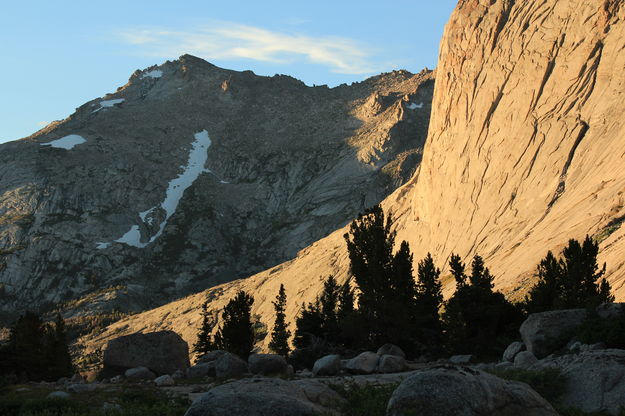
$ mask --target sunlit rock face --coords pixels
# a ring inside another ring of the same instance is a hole
[[[607,262],[607,275],[619,300],[624,298],[625,258],[624,196],[625,186],[625,52],[625,8],[620,1],[544,0],[461,0],[448,23],[442,42],[428,138],[420,168],[409,182],[385,199],[383,206],[397,217],[398,241],[408,240],[418,262],[429,250],[442,268],[453,251],[468,260],[476,253],[482,254],[495,277],[497,288],[517,299],[530,287],[535,266],[548,250],[559,251],[569,238],[582,238],[588,233],[600,241],[600,260]],[[323,279],[332,272],[340,282],[347,278],[348,262],[343,236],[345,227],[300,251],[293,260],[243,280],[227,284],[114,324],[98,338],[82,340],[96,345],[114,333],[149,328],[175,328],[191,341],[199,324],[200,304],[209,296],[211,309],[218,310],[240,289],[249,290],[256,298],[253,310],[271,324],[274,298],[283,282],[289,299],[287,315],[292,321],[303,302],[312,301],[321,290]],[[379,99],[370,95],[367,114],[376,114]],[[446,278],[446,294],[454,288]]]
[[[427,132],[433,89],[433,73],[427,70],[417,75],[402,71],[383,74],[353,85],[309,87],[288,76],[263,77],[219,68],[187,54],[175,61],[134,73],[128,83],[113,93],[86,103],[65,120],[53,124],[23,140],[0,145],[0,308],[4,315],[72,300],[68,306],[84,311],[110,310],[139,311],[217,284],[244,277],[293,258],[299,250],[345,224],[366,207],[380,201],[412,176],[420,160]]]
[[[418,258],[430,250],[441,266],[453,251],[467,258],[475,253],[483,255],[496,276],[495,282],[498,288],[517,298],[527,290],[537,263],[549,250],[560,251],[569,238],[583,238],[587,233],[600,241],[600,260],[607,262],[607,275],[619,300],[625,297],[625,227],[619,227],[624,219],[625,163],[625,52],[625,8],[622,1],[521,1],[499,0],[495,1],[461,1],[452,16],[442,41],[431,126],[422,164],[414,180],[386,201],[388,206],[404,213],[398,226],[399,238],[408,239]]]

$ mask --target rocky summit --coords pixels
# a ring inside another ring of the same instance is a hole
[[[55,122],[29,137],[0,146],[0,306],[7,319],[26,308],[47,308],[63,302],[67,315],[114,310],[136,312],[214,285],[251,275],[295,257],[298,251],[350,221],[357,213],[383,199],[412,176],[419,163],[428,128],[434,74],[427,70],[415,75],[405,71],[387,73],[350,85],[309,87],[289,76],[260,77],[249,71],[239,72],[222,69],[187,54],[176,60],[133,73],[128,83],[112,93],[83,104],[66,120]]]

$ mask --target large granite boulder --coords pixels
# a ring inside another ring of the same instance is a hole
[[[341,369],[341,360],[339,355],[333,354],[331,355],[327,355],[319,359],[314,363],[312,371],[313,376],[332,376],[338,374]]]
[[[197,364],[202,363],[206,363],[215,361],[222,356],[227,353],[226,351],[222,350],[213,350],[197,358],[196,363]]]
[[[417,373],[404,380],[392,394],[387,409],[387,416],[425,415],[430,416],[518,416],[557,416],[558,414],[548,402],[526,384],[504,380],[490,374],[464,367],[445,366],[428,369]]]
[[[523,341],[528,351],[532,353],[538,358],[543,358],[563,347],[568,343],[573,336],[575,331],[585,319],[587,314],[585,309],[570,309],[566,310],[559,310],[530,314],[528,318],[523,322],[519,330]]]
[[[288,366],[286,360],[283,356],[275,354],[251,354],[248,358],[249,371],[253,374],[268,375],[286,375]]]
[[[377,354],[373,352],[368,351],[362,353],[355,357],[347,361],[345,368],[348,372],[355,374],[370,374],[374,372],[377,368],[380,358]]]
[[[528,369],[538,362],[538,359],[529,351],[522,351],[517,354],[514,359],[514,367],[524,369]]]
[[[399,347],[393,344],[387,343],[382,346],[378,349],[377,353],[379,356],[388,355],[399,356],[403,358],[407,358],[403,350]]]
[[[272,378],[257,378],[255,379],[244,379],[214,387],[195,401],[187,411],[184,416],[302,416],[331,415],[335,413],[329,408],[324,406],[325,403],[333,402],[338,403],[341,399],[338,394],[322,383],[307,379],[304,384]]]
[[[378,366],[378,371],[381,373],[394,373],[403,371],[406,367],[406,361],[403,357],[396,355],[381,355]]]
[[[146,367],[141,366],[126,370],[124,374],[125,378],[129,380],[152,380],[156,378],[156,375]]]
[[[502,359],[503,362],[513,362],[516,355],[525,349],[525,345],[521,342],[515,341],[510,344],[506,349],[503,354]]]
[[[215,361],[215,371],[216,377],[221,378],[236,378],[241,377],[247,373],[248,373],[248,366],[246,362],[234,354],[230,353],[225,353]]]
[[[188,345],[178,334],[172,331],[160,331],[151,333],[137,333],[116,338],[108,342],[104,350],[103,359],[105,376],[109,377],[115,374],[121,374],[128,369],[138,367],[145,367],[157,374],[171,374],[178,370],[184,370],[189,366]]]
[[[186,376],[190,378],[210,377],[216,377],[216,369],[215,371],[216,366],[215,361],[205,363],[199,363],[192,366],[187,369]]]
[[[625,408],[625,350],[615,349],[607,349],[595,351],[589,351],[578,354],[569,354],[542,360],[533,367],[536,368],[558,368],[565,379],[564,394],[558,399],[564,406],[577,408],[584,412],[591,413],[605,412],[611,415],[620,415],[620,407]]]

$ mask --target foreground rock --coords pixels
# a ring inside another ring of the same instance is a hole
[[[135,367],[137,368],[128,369],[124,374],[125,378],[129,380],[154,380],[156,377],[156,375],[146,367]]]
[[[406,356],[403,350],[399,347],[393,344],[387,343],[378,349],[377,353],[379,356],[388,355],[398,356],[404,358],[405,360]]]
[[[288,367],[285,357],[275,354],[251,354],[248,359],[249,371],[253,374],[257,374],[269,376],[272,375],[286,375]]]
[[[560,369],[561,373],[565,377],[564,393],[559,399],[565,407],[574,407],[589,413],[606,412],[612,415],[619,415],[620,409],[625,407],[625,350],[612,349],[584,352],[577,355],[570,354],[540,361],[534,368],[545,368],[554,367]]]
[[[186,412],[184,416],[301,416],[328,415],[334,414],[330,408],[325,406],[330,402],[340,403],[341,399],[338,394],[322,383],[311,380],[306,380],[302,383],[289,382],[280,379],[264,378],[262,379],[245,379],[215,387],[199,398]]]
[[[175,381],[173,377],[169,375],[163,375],[159,377],[157,377],[154,381],[155,385],[159,387],[166,387],[175,385]]]
[[[406,367],[406,361],[403,357],[395,355],[390,355],[381,355],[378,366],[378,371],[381,373],[394,373],[403,371]]]
[[[551,405],[526,384],[503,380],[492,375],[464,367],[445,366],[421,371],[403,381],[393,393],[387,407],[387,416],[425,415],[430,416],[554,416],[558,415]]]
[[[503,354],[502,359],[503,362],[513,362],[515,357],[517,354],[525,349],[525,345],[521,342],[515,341],[517,342],[512,342],[506,349]]]
[[[322,357],[314,363],[312,371],[313,376],[332,376],[338,374],[341,369],[341,360],[339,355],[333,354]]]
[[[519,330],[524,343],[528,351],[532,353],[538,358],[543,358],[555,351],[565,346],[572,337],[575,331],[580,325],[586,317],[586,310],[582,309],[570,309],[568,310],[559,310],[530,314],[528,318],[524,321]]]
[[[347,361],[345,368],[348,372],[355,374],[369,374],[374,372],[377,368],[379,361],[379,356],[375,353],[368,351],[362,353],[355,357]]]
[[[215,362],[215,369],[216,377],[223,378],[236,378],[241,377],[247,373],[248,373],[248,367],[247,363],[237,356],[233,354],[229,353],[225,353],[219,358]]]
[[[137,333],[117,338],[108,342],[103,354],[104,369],[103,374],[107,377],[115,374],[119,374],[130,368],[145,367],[157,374],[171,374],[178,370],[184,370],[189,366],[188,345],[178,334],[172,331],[161,331],[150,333]]]

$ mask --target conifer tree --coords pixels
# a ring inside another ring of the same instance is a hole
[[[211,334],[215,323],[208,309],[208,299],[202,304],[202,323],[198,333],[197,340],[193,347],[193,351],[200,357],[217,348],[216,347]]]
[[[286,323],[285,311],[287,298],[283,283],[281,284],[278,295],[273,303],[276,315],[271,340],[269,344],[270,349],[277,354],[287,356],[290,350],[288,342],[291,333],[288,329],[288,323]]]
[[[254,301],[254,298],[241,290],[237,294],[225,307],[222,313],[222,324],[215,336],[215,343],[217,347],[235,354],[246,360],[254,346],[254,331],[251,314],[251,308]]]
[[[403,241],[397,253],[393,253],[395,233],[392,229],[393,220],[390,214],[386,217],[380,205],[375,205],[351,223],[349,233],[345,235],[350,261],[350,271],[359,290],[358,301],[358,312],[367,324],[368,340],[370,347],[388,342],[396,343],[406,350],[414,349],[417,329],[415,324],[416,314],[416,287],[412,273],[412,256],[407,242]]]
[[[350,278],[340,287],[339,298],[339,308],[337,314],[339,321],[340,321],[353,314],[355,310],[354,305],[355,297],[354,292],[350,285]]]
[[[68,349],[67,336],[65,326],[65,322],[60,313],[57,314],[53,328],[48,328],[46,347],[46,353],[48,364],[47,368],[48,370],[47,378],[54,380],[64,377],[70,377],[73,373],[73,366],[71,356]]]
[[[548,251],[546,257],[538,264],[536,274],[538,280],[535,286],[532,287],[526,297],[525,302],[527,311],[531,313],[540,312],[555,309],[557,306],[562,288],[562,269],[560,264],[551,251]]]
[[[323,338],[323,332],[324,320],[319,305],[318,298],[315,303],[302,304],[300,312],[296,318],[296,328],[293,343],[296,348],[305,348],[311,345],[316,338]]]
[[[556,309],[591,307],[602,303],[614,301],[609,283],[602,277],[605,273],[606,265],[601,268],[597,265],[598,244],[587,236],[581,245],[576,239],[571,239],[563,250],[562,256],[559,260],[549,251],[546,256],[538,265],[536,274],[538,281],[530,290],[525,301],[525,306],[528,312],[538,312]]]
[[[450,271],[456,282],[456,286],[457,288],[466,284],[467,277],[465,273],[465,264],[461,260],[460,256],[452,253],[449,261]]]
[[[418,263],[417,292],[416,299],[419,312],[420,327],[425,336],[423,342],[432,346],[437,346],[441,340],[441,326],[439,312],[443,301],[442,286],[439,279],[440,273],[440,269],[436,268],[432,257],[429,252],[426,257]]]

